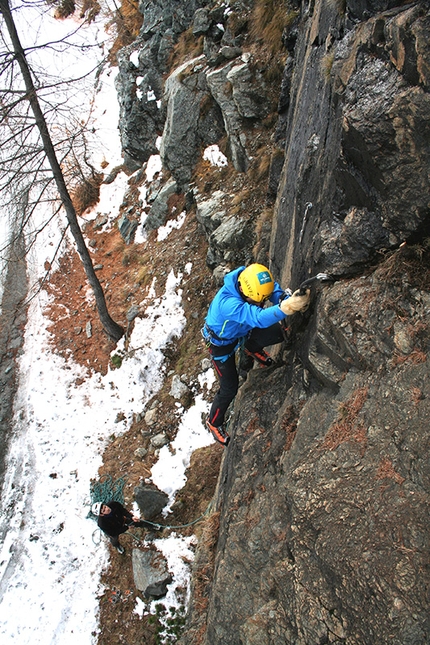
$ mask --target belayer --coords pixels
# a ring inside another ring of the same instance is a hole
[[[92,514],[98,517],[98,526],[105,534],[109,536],[111,544],[115,547],[120,554],[124,554],[124,549],[119,542],[119,535],[126,532],[130,526],[152,528],[152,524],[148,523],[133,516],[121,503],[114,501],[109,501],[107,504],[98,502],[92,505]]]
[[[239,381],[235,358],[236,351],[243,346],[245,354],[265,366],[272,365],[273,361],[263,348],[284,341],[283,332],[279,322],[287,316],[306,309],[310,299],[310,289],[302,295],[297,291],[291,295],[283,290],[273,279],[271,272],[263,265],[254,263],[246,268],[242,266],[225,275],[223,287],[218,291],[209,307],[202,333],[209,350],[214,368],[219,379],[219,389],[214,398],[206,424],[209,430],[217,441],[225,446],[229,443],[230,438],[224,426],[224,418],[228,407],[236,395]],[[272,306],[265,306],[269,300]]]

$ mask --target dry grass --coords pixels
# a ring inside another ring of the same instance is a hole
[[[324,77],[326,81],[328,81],[330,77],[333,64],[334,63],[335,53],[336,52],[332,51],[324,55],[321,61],[321,69]]]
[[[269,50],[273,55],[279,52],[282,47],[282,35],[285,28],[292,24],[297,15],[297,11],[295,11],[290,8],[288,0],[281,0],[279,3],[274,0],[256,0],[249,24],[249,34],[253,40],[262,42]]]
[[[85,211],[94,206],[98,203],[100,194],[100,188],[103,178],[103,174],[96,174],[95,176],[89,179],[83,179],[73,190],[71,196],[72,202],[78,216],[82,216],[85,212]]]
[[[187,60],[190,60],[199,56],[203,53],[203,36],[197,38],[193,35],[192,26],[181,34],[170,55],[168,61],[168,68],[171,70],[179,66]]]
[[[423,245],[408,245],[404,242],[397,250],[387,252],[382,254],[383,260],[377,269],[377,275],[378,279],[381,283],[388,282],[393,282],[402,286],[404,281],[402,276],[408,275],[410,284],[419,289],[427,290],[430,283],[430,245],[427,239]]]
[[[405,478],[395,471],[394,467],[391,460],[387,458],[383,458],[380,463],[376,476],[376,479],[382,480],[383,479],[391,479],[400,485],[405,481]]]
[[[106,25],[107,31],[112,31],[115,35],[115,39],[109,54],[109,60],[112,65],[116,65],[116,54],[121,48],[134,42],[138,35],[143,22],[143,17],[138,8],[139,4],[138,0],[121,0],[120,7],[113,12],[108,12],[108,21]]]
[[[249,175],[252,181],[259,183],[266,180],[268,176],[270,168],[271,162],[271,151],[266,147],[257,150],[256,158],[249,170]]]
[[[61,20],[68,18],[74,14],[81,19],[85,19],[86,22],[91,23],[101,11],[101,6],[97,0],[48,0],[48,4],[55,6],[54,18]]]
[[[231,203],[231,205],[233,208],[237,206],[242,206],[246,200],[250,197],[251,192],[248,188],[244,188],[232,198]]]
[[[409,362],[415,365],[426,362],[427,358],[427,354],[423,351],[417,350],[413,350],[410,354],[406,355],[402,354],[395,354],[393,358],[391,363],[393,367],[400,365],[406,362]]]
[[[193,599],[196,610],[200,613],[204,613],[207,609],[208,605],[209,587],[212,580],[215,560],[216,547],[218,540],[219,532],[220,514],[218,512],[212,514],[205,522],[200,540],[200,548],[204,549],[207,556],[205,562],[198,566],[194,572],[193,581],[194,579]]]
[[[298,419],[298,416],[293,406],[288,406],[288,407],[283,416],[281,421],[280,428],[281,432],[285,433],[286,439],[284,450],[289,451],[296,435]]]
[[[128,267],[138,263],[140,259],[141,255],[139,248],[135,245],[125,248],[122,257],[122,265]]]
[[[349,400],[339,407],[339,418],[329,429],[322,444],[320,449],[334,450],[342,443],[346,441],[355,441],[359,443],[365,444],[366,440],[366,430],[363,425],[357,423],[358,416],[368,396],[368,387],[364,387],[356,390]]]

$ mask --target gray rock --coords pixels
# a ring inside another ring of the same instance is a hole
[[[149,426],[151,426],[155,424],[157,420],[158,414],[157,410],[156,408],[152,408],[146,412],[144,416],[145,423]]]
[[[181,379],[178,375],[174,375],[172,381],[171,388],[169,392],[170,396],[174,397],[176,399],[180,399],[183,397],[188,395],[189,391],[188,387]]]
[[[167,594],[168,586],[174,579],[170,575],[161,581],[150,585],[149,584],[144,593],[145,597],[153,599],[159,599],[163,597]]]
[[[155,229],[165,224],[169,213],[168,205],[168,201],[171,196],[177,192],[177,185],[175,179],[169,179],[165,185],[161,188],[159,190],[151,205],[150,211],[144,225],[147,230]]]
[[[197,160],[200,146],[200,139],[198,135],[198,126],[202,99],[208,92],[204,73],[205,59],[203,55],[181,65],[172,72],[165,82],[164,99],[167,106],[167,111],[160,149],[160,153],[163,163],[172,173],[180,187],[188,183],[192,175],[192,171]]]
[[[214,268],[213,273],[213,277],[215,282],[217,286],[221,287],[223,284],[225,275],[232,270],[229,266],[221,265]]]
[[[157,70],[153,52],[149,44],[142,40],[120,50],[117,55],[118,67],[118,73],[115,82],[120,108],[120,117],[119,126],[122,146],[124,154],[124,165],[132,172],[137,170],[154,154],[159,154],[155,144],[163,117],[155,101],[148,101],[148,89],[160,94],[161,80],[161,73]],[[139,51],[139,69],[130,63],[131,53]],[[136,80],[139,76],[145,79],[141,85],[137,87]]]
[[[229,140],[232,161],[236,170],[243,173],[247,169],[249,162],[248,155],[245,146],[245,139],[241,117],[236,104],[233,98],[233,94],[226,89],[229,86],[228,75],[234,66],[234,62],[230,62],[217,69],[208,72],[206,76],[207,82],[212,95],[217,102],[221,110],[223,116],[225,127]]]
[[[148,454],[148,450],[142,447],[138,447],[134,452],[135,457],[142,459]]]
[[[151,438],[151,439],[150,443],[153,448],[158,449],[168,444],[169,440],[167,436],[163,433],[160,433]]]
[[[172,581],[172,577],[167,568],[167,563],[161,553],[148,550],[144,551],[133,549],[132,554],[132,559],[133,575],[136,588],[144,593],[146,597],[152,596],[158,598],[162,597],[167,591],[167,585]]]
[[[138,222],[134,220],[131,220],[124,215],[122,215],[118,221],[118,225],[120,233],[126,244],[130,244],[133,242],[136,231],[138,226]]]
[[[241,248],[245,242],[246,236],[247,221],[232,215],[231,216],[224,218],[221,223],[211,235],[211,245],[222,249],[232,249]]]
[[[199,8],[194,15],[193,30],[193,35],[196,37],[206,34],[209,29],[211,22],[207,8]]]
[[[99,214],[94,221],[93,227],[95,230],[98,229],[102,228],[108,221],[108,219],[107,215],[105,215]]]
[[[144,518],[150,520],[156,518],[161,512],[168,502],[168,496],[153,485],[141,484],[134,488],[134,497]]]
[[[212,233],[221,224],[226,212],[223,206],[223,201],[226,197],[225,193],[219,190],[216,190],[209,199],[201,201],[198,195],[196,198],[197,204],[196,216],[197,220],[201,223],[208,234]]]
[[[201,368],[203,372],[205,372],[209,370],[212,366],[212,363],[210,359],[206,358],[204,358],[201,362]]]
[[[87,321],[85,329],[87,338],[91,338],[92,336],[92,326],[91,321]]]
[[[232,97],[239,114],[243,117],[250,118],[263,118],[267,115],[270,108],[267,98],[267,91],[261,74],[253,74],[250,69],[247,61],[233,66],[227,74],[227,81],[231,83],[232,87]],[[221,51],[225,51],[224,47]]]
[[[136,305],[132,305],[126,314],[126,318],[128,322],[132,322],[139,314],[139,307]]]
[[[227,45],[220,47],[220,52],[219,52],[222,57],[227,60],[231,60],[238,57],[242,55],[242,51],[240,48],[228,45]]]

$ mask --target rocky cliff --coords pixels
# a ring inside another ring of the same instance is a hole
[[[207,263],[217,277],[239,262],[268,261],[278,281],[293,288],[318,270],[333,274],[332,285],[313,287],[311,308],[292,322],[288,344],[272,351],[278,362],[272,369],[253,369],[235,400],[229,427],[233,440],[224,453],[211,525],[212,534],[198,546],[188,623],[180,645],[388,644],[415,645],[429,643],[428,605],[429,399],[429,181],[430,130],[429,3],[388,0],[317,0],[280,4],[286,18],[282,34],[283,82],[271,82],[268,59],[258,55],[264,39],[250,39],[247,29],[259,4],[267,13],[273,4],[241,1],[229,5],[171,2],[142,3],[144,23],[139,40],[119,54],[118,88],[122,109],[121,130],[126,164],[139,167],[156,149],[156,137],[161,136],[161,157],[176,192],[184,192],[208,238]],[[222,146],[235,173],[229,184],[207,182],[206,191],[196,180],[203,147],[213,143]],[[172,66],[174,47],[184,31],[195,47],[187,58]],[[269,180],[260,181],[256,166],[263,144],[271,151]],[[275,90],[278,119],[269,123]],[[163,220],[150,214],[147,219],[152,227]],[[274,218],[261,216],[270,204]],[[243,209],[234,198],[241,190]]]

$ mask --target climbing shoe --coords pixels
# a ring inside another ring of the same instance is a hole
[[[123,555],[125,552],[125,550],[123,546],[119,545],[116,547],[116,551],[117,550],[119,554]]]
[[[274,361],[267,353],[264,349],[259,350],[255,352],[252,352],[246,348],[244,348],[245,354],[251,357],[259,363],[264,366],[268,367],[273,365]]]
[[[227,446],[230,440],[230,436],[229,436],[222,426],[217,427],[212,425],[207,419],[206,421],[206,425],[208,429],[212,434],[215,440],[221,444]]]

